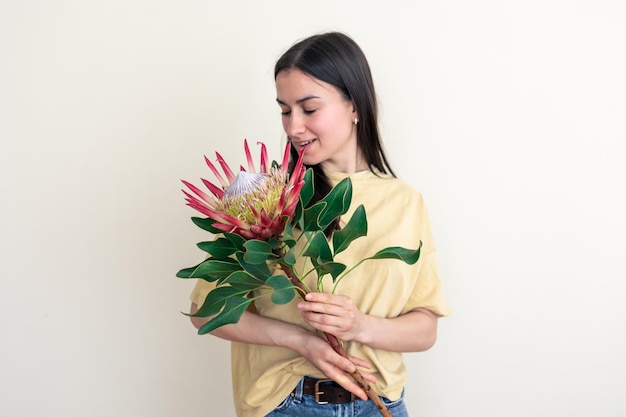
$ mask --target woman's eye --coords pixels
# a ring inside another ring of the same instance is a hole
[[[312,114],[316,111],[315,109],[311,110],[308,110],[304,109],[303,112],[308,115]]]
[[[282,116],[286,116],[290,114],[292,112],[290,111],[282,111],[281,114]]]

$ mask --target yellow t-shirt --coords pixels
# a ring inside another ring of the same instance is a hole
[[[361,203],[365,206],[368,222],[368,234],[352,242],[348,249],[336,256],[335,260],[350,267],[364,258],[371,256],[381,249],[391,246],[400,246],[410,249],[417,249],[421,240],[423,244],[420,257],[416,264],[408,265],[399,260],[368,260],[344,278],[338,285],[336,293],[350,296],[364,313],[380,317],[396,317],[418,307],[426,308],[441,316],[449,315],[449,310],[441,289],[434,243],[422,195],[399,179],[367,170],[353,174],[327,173],[333,185],[349,175],[352,181],[353,193],[350,210],[342,219],[343,225],[349,220],[353,212]],[[302,377],[308,375],[318,378],[324,378],[323,374],[291,349],[231,342],[232,377],[235,406],[238,417],[263,417],[275,408],[292,391]],[[399,398],[407,378],[407,372],[401,353],[379,350],[354,342],[346,342],[345,347],[349,355],[361,358],[372,364],[374,374],[378,380],[376,391],[394,401]],[[274,305],[268,297],[262,297],[254,302],[258,314],[298,325],[309,330],[313,329],[304,323],[296,306],[298,298],[286,305]],[[199,307],[214,284],[199,279],[190,297]],[[323,283],[325,291],[332,291],[332,279],[328,275]],[[316,288],[316,277],[312,273],[305,283],[311,288]]]

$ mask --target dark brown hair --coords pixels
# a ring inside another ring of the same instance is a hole
[[[357,144],[363,153],[370,170],[375,170],[395,176],[388,162],[383,148],[378,125],[378,109],[376,95],[370,68],[364,53],[353,39],[341,32],[329,32],[311,36],[297,42],[286,51],[276,63],[274,71],[275,80],[280,72],[296,69],[317,79],[332,85],[348,100],[352,102],[359,118],[357,126]],[[332,189],[330,182],[319,164],[311,167],[314,173],[315,193],[310,204],[317,202]],[[326,232],[330,233],[338,228],[338,221],[334,221]],[[292,148],[292,162],[299,157]]]

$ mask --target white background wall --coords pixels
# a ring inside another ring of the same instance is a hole
[[[194,213],[184,205],[179,180],[208,176],[201,156],[220,149],[230,161],[240,162],[242,139],[266,141],[277,158],[283,141],[272,76],[274,60],[296,39],[327,29],[344,30],[358,41],[370,59],[382,106],[382,128],[391,160],[399,175],[424,192],[437,240],[444,287],[454,315],[441,321],[438,345],[427,353],[406,355],[412,376],[407,388],[409,409],[414,416],[525,416],[614,417],[626,415],[625,254],[626,103],[625,63],[626,7],[621,0],[463,1],[375,2],[371,1],[259,2],[195,0],[1,1],[0,9],[0,416],[117,417],[232,416],[228,342],[197,335],[183,315],[192,283],[175,278],[175,272],[203,258],[194,245],[205,236],[188,220]]]

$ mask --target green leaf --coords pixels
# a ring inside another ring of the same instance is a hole
[[[273,293],[271,297],[272,302],[280,305],[289,303],[295,296],[295,289],[293,285],[288,278],[282,275],[275,275],[267,279],[266,283],[273,289]]]
[[[205,300],[196,313],[187,315],[193,317],[211,317],[217,314],[224,306],[227,299],[236,296],[246,295],[248,291],[243,290],[227,286],[218,287],[209,292],[205,298]]]
[[[268,244],[269,244],[272,250],[277,249],[279,249],[281,245],[279,240],[273,237],[268,240]],[[288,216],[283,216],[284,218]]]
[[[299,196],[300,201],[303,207],[306,207],[309,202],[314,194],[314,182],[313,171],[310,167],[305,171],[304,180],[305,184],[301,190]]]
[[[326,202],[327,204],[324,211],[320,215],[319,224],[322,230],[324,229],[335,219],[348,211],[352,197],[352,184],[350,178],[345,178],[331,189],[331,191],[319,202]]]
[[[233,287],[239,289],[239,290],[252,291],[256,290],[264,285],[265,283],[264,281],[257,278],[244,271],[236,271],[228,276],[222,283],[224,285],[228,284]]]
[[[260,280],[265,281],[272,275],[267,264],[265,263],[257,264],[253,264],[246,261],[242,252],[237,252],[236,257],[239,264],[243,269],[251,275]]]
[[[210,282],[215,281],[221,278],[223,279],[231,273],[237,270],[241,270],[241,267],[239,267],[238,262],[232,259],[228,258],[222,260],[218,259],[210,258],[195,266],[182,269],[176,274],[177,277],[182,278],[196,278],[203,279]]]
[[[227,239],[223,238],[219,238],[213,241],[200,242],[197,245],[200,249],[208,253],[215,258],[223,259],[228,257],[237,251],[237,249],[232,242]]]
[[[290,248],[294,247],[296,243],[296,239],[295,238],[292,224],[288,222],[286,222],[282,240],[280,240]]]
[[[327,239],[323,232],[317,232],[313,237],[309,243],[303,255],[316,259],[318,263],[322,263],[326,262],[333,261],[333,256],[331,252],[329,244]]]
[[[215,235],[223,233],[222,231],[212,226],[216,221],[210,218],[206,218],[192,217],[191,219],[194,224],[195,224],[202,229],[207,231]]]
[[[363,205],[359,205],[347,224],[341,229],[334,232],[332,238],[333,242],[334,254],[335,255],[345,250],[350,244],[354,240],[360,237],[366,236],[368,227],[365,209]]]
[[[294,211],[293,217],[290,223],[288,223],[294,227],[297,225],[301,228],[302,228],[303,216],[304,209],[302,204],[301,201],[299,201]]]
[[[181,278],[191,278],[191,276],[194,272],[197,269],[198,265],[195,266],[186,268],[180,270],[176,273],[176,277]]]
[[[318,278],[326,274],[331,274],[334,283],[341,273],[345,271],[346,265],[336,262],[327,262],[315,265],[316,272],[318,273]]]
[[[233,233],[226,233],[222,232],[225,238],[231,242],[239,251],[244,251],[244,245],[246,241],[243,237],[237,234]]]
[[[294,211],[292,219],[290,223],[295,226],[295,225],[299,225],[301,230],[303,227],[303,216],[304,210],[307,205],[310,201],[314,193],[313,182],[313,172],[310,168],[305,171],[304,180],[305,183],[299,194],[298,202]]]
[[[304,210],[303,217],[302,231],[317,231],[322,230],[326,227],[322,227],[320,218],[322,213],[325,209],[327,205],[327,203],[323,201],[319,201],[312,206]]]
[[[255,265],[265,263],[268,259],[277,257],[273,253],[270,244],[264,241],[258,240],[249,240],[244,243],[245,251],[243,259],[248,263]]]
[[[416,263],[420,256],[421,246],[422,248],[422,242],[420,242],[419,248],[415,250],[412,250],[400,247],[390,247],[383,249],[378,252],[373,256],[365,259],[397,259],[401,260],[410,265]]]
[[[283,258],[284,262],[288,265],[293,266],[295,265],[297,260],[296,257],[296,256],[293,250],[289,250],[284,256]]]
[[[234,272],[242,269],[238,262],[232,259],[228,258],[221,260],[210,258],[199,264],[195,271],[188,278],[204,278],[208,276],[209,280],[222,279]]]
[[[197,334],[206,334],[224,325],[237,323],[246,309],[253,300],[254,299],[238,296],[234,296],[227,299],[223,310],[215,317],[200,327]]]

